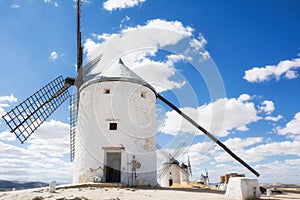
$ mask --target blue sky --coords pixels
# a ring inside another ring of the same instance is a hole
[[[159,91],[210,131],[260,173],[259,182],[277,182],[300,183],[300,94],[299,90],[300,46],[300,2],[296,0],[284,1],[268,1],[264,0],[246,1],[196,1],[146,0],[102,1],[84,0],[82,4],[82,29],[85,59],[91,58],[101,52],[101,46],[111,39],[112,34],[118,34],[150,27],[161,29],[167,28],[184,36],[198,45],[202,60],[196,64],[185,57],[171,57],[172,53],[163,48],[153,54],[149,51],[144,54],[132,54],[124,58],[129,67],[148,81],[154,84]],[[34,1],[0,0],[1,26],[0,37],[1,72],[0,87],[0,115],[8,111],[44,85],[60,75],[66,76],[75,76],[76,52],[76,37],[75,6],[73,1],[52,0]],[[69,118],[68,101],[56,111],[26,144],[21,145],[8,131],[4,121],[0,120],[0,179],[49,181],[54,179],[60,182],[70,182],[72,175],[72,164],[69,160]],[[174,112],[157,100],[158,120],[157,142],[167,151],[172,151],[182,139],[190,146],[182,151],[178,159],[186,162],[189,154],[193,169],[193,181],[208,169],[212,182],[218,182],[220,175],[231,172],[244,173],[251,177],[255,177],[228,156],[205,136],[195,130],[182,120]],[[159,41],[164,41],[173,37],[172,33],[167,39],[159,35],[154,37]],[[165,159],[158,153],[159,161]],[[155,67],[149,68],[150,63]]]

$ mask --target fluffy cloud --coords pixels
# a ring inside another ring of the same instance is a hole
[[[32,135],[27,142],[20,146],[9,144],[4,142],[13,140],[14,134],[6,132],[0,133],[0,160],[1,176],[3,179],[14,180],[35,181],[33,180],[46,181],[56,180],[59,182],[70,182],[72,174],[72,163],[63,160],[69,153],[69,125],[58,121],[51,120],[50,122],[44,122],[40,128]]]
[[[10,96],[0,96],[0,103],[4,102],[13,103],[17,101],[17,98],[13,96],[15,95],[11,94]]]
[[[248,149],[246,149],[241,145],[237,143],[235,144],[231,144],[234,146],[228,146],[229,148],[233,148],[235,149],[235,153],[241,157],[243,159],[250,163],[254,163],[259,162],[265,159],[270,156],[283,155],[291,155],[300,156],[299,148],[300,142],[298,141],[285,141],[283,142],[274,142],[263,144],[258,145]],[[228,162],[232,161],[232,158],[225,152],[220,152],[213,158],[218,162]],[[245,139],[239,139],[241,144],[242,143],[246,143],[246,142],[249,138]],[[262,140],[258,139],[257,139],[258,144]],[[254,143],[252,144],[255,144],[255,140]]]
[[[85,46],[85,51],[89,60],[90,60],[99,55],[99,52],[93,52],[100,44],[103,46],[101,50],[107,52],[110,50],[105,48],[105,43],[103,42],[110,41],[107,44],[111,50],[112,47],[116,48],[112,50],[119,52],[122,49],[123,53],[129,50],[139,49],[145,47],[163,47],[163,46],[175,44],[184,38],[192,36],[193,29],[189,26],[183,26],[182,22],[176,21],[169,21],[158,19],[154,19],[150,20],[143,26],[139,25],[135,27],[128,27],[125,29],[121,30],[121,33],[117,34],[116,33],[112,34],[104,33],[99,35],[95,34],[92,34],[93,38],[97,40],[97,42],[90,38],[86,39],[84,46]],[[203,40],[205,40],[202,35],[200,38],[202,41],[197,42],[203,45]],[[174,31],[174,35],[170,33]],[[171,32],[166,32],[166,30],[171,31]],[[196,43],[197,39],[193,42]]]
[[[66,154],[68,154],[70,150],[69,145],[69,124],[66,124],[59,121],[52,120],[49,122],[44,122],[30,138],[28,141],[28,149],[42,153],[46,154],[53,157],[61,157]]]
[[[228,147],[232,149],[239,149],[249,147],[256,144],[260,143],[264,140],[263,139],[262,137],[253,137],[245,138],[245,139],[234,137],[236,138],[231,138],[225,141],[224,144]]]
[[[185,37],[192,36],[193,28],[189,26],[185,26],[179,21],[169,21],[158,19],[152,19],[154,20],[149,20],[145,26],[139,26],[131,28],[128,28],[122,31],[124,33],[131,31],[135,29],[139,29],[143,28],[150,29],[164,29],[172,31],[174,31]],[[204,41],[199,41],[200,44],[203,44],[203,42]],[[200,37],[200,39],[205,39],[201,37]],[[161,38],[164,39],[168,39],[166,38]],[[206,42],[206,41],[204,42],[205,44]],[[160,44],[165,44],[163,43],[162,43]]]
[[[112,60],[121,56],[126,65],[152,85],[160,92],[170,89],[181,88],[185,83],[184,78],[179,79],[175,76],[178,75],[177,71],[174,65],[178,62],[183,61],[190,60],[190,56],[173,54],[166,56],[166,61],[155,61],[150,57],[155,55],[159,48],[161,48],[167,45],[174,45],[184,38],[192,37],[193,28],[184,25],[178,21],[167,21],[159,19],[155,19],[153,20],[149,20],[144,26],[129,27],[123,30],[118,34],[109,34],[105,33],[100,35],[93,34],[93,39],[91,38],[86,39],[84,46],[84,50],[89,60],[93,59],[103,52],[103,56],[97,67],[95,67],[91,73],[103,72],[106,68],[110,66]],[[189,39],[192,46],[189,50],[199,52],[200,57],[204,60],[210,58],[203,48],[207,42],[203,36],[201,34],[196,38]]]
[[[243,102],[249,101],[251,98],[251,96],[247,94],[242,94],[238,97],[238,101]]]
[[[263,164],[258,164],[253,167],[258,170],[261,174],[260,179],[263,179],[265,183],[286,183],[286,180],[289,180],[290,183],[298,183],[299,181],[300,167],[299,169],[300,163],[300,159],[289,159],[285,160],[277,160]]]
[[[16,138],[14,134],[10,132],[6,131],[5,131],[1,133],[0,134],[0,140],[5,141],[15,141]]]
[[[138,5],[146,1],[144,0],[108,0],[103,3],[103,8],[109,11],[113,11],[119,9],[119,10],[127,8],[130,8]]]
[[[263,119],[276,122],[283,118],[283,116],[281,115],[276,116],[278,117],[271,116],[267,116]]]
[[[18,4],[13,4],[9,6],[11,7],[10,8],[16,9],[20,7],[20,5]]]
[[[266,100],[262,102],[262,106],[259,107],[260,111],[264,112],[269,115],[270,114],[275,110],[275,107],[273,102],[268,100]]]
[[[300,112],[296,113],[293,119],[284,126],[286,127],[280,128],[279,127],[278,133],[281,135],[288,135],[295,139],[298,139],[300,142]]]
[[[13,96],[15,95],[11,94],[10,96],[6,95],[7,96],[0,96],[0,116],[4,115],[5,113],[5,109],[3,108],[8,107],[10,106],[10,104],[17,102],[17,98]]]
[[[300,58],[295,58],[297,59],[285,60],[280,62],[276,65],[269,65],[261,68],[255,67],[246,71],[245,70],[245,74],[243,78],[249,82],[262,82],[267,81],[274,77],[277,81],[278,80],[284,76],[286,77],[284,78],[291,79],[299,77],[296,70],[300,67]]]
[[[236,129],[243,131],[243,130],[247,130],[247,125],[262,118],[258,116],[253,102],[247,101],[245,100],[246,95],[242,95],[238,98],[232,98],[230,99],[226,98],[220,99],[216,101],[200,107],[196,108],[185,107],[180,110],[188,115],[202,126],[208,130],[212,133],[219,136],[224,136],[228,135],[229,131]],[[167,134],[175,135],[179,132],[187,132],[194,133],[199,131],[180,116],[174,111],[166,112],[166,119],[164,124],[161,128],[160,126],[158,130]]]
[[[166,65],[165,63],[161,62],[157,62],[146,59],[145,59],[140,63],[134,66],[136,67],[134,71],[140,76],[153,86],[156,90],[158,92],[160,92],[177,88],[181,88],[185,83],[185,81],[174,81],[169,79],[174,75],[176,71],[174,67],[172,66]]]

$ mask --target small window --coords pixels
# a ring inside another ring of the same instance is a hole
[[[109,130],[117,130],[117,123],[110,123],[109,126]]]
[[[141,97],[144,98],[146,98],[146,92],[142,91],[141,93]]]
[[[110,90],[111,89],[108,88],[104,89],[104,94],[110,94]]]

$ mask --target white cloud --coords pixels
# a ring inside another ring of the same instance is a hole
[[[20,8],[20,5],[18,4],[11,4],[10,7],[11,8],[15,9]]]
[[[89,53],[94,51],[97,47],[96,45],[98,44],[96,42],[89,38],[87,38],[84,43],[83,46],[83,51],[87,53],[89,58]],[[99,47],[99,44],[98,45]]]
[[[69,124],[66,124],[59,121],[52,120],[49,122],[44,122],[30,138],[28,141],[28,149],[38,152],[46,154],[53,157],[61,157],[64,155],[69,153]]]
[[[278,117],[271,116],[267,116],[266,115],[265,120],[273,121],[276,122],[283,118],[283,116],[281,115],[276,116]]]
[[[109,11],[113,11],[119,9],[119,10],[127,8],[131,8],[132,7],[137,6],[142,3],[146,1],[144,0],[108,0],[104,2],[103,3],[103,8]]]
[[[11,94],[10,96],[6,95],[7,96],[0,96],[0,116],[4,115],[6,113],[4,108],[7,107],[11,106],[9,105],[16,102],[17,102],[17,98],[13,96],[15,95]]]
[[[167,90],[175,89],[176,88],[180,88],[185,85],[185,81],[181,81],[179,80],[175,81],[169,79],[176,74],[176,70],[173,65],[168,65],[167,63],[171,64],[172,61],[167,60],[165,64],[164,62],[153,61],[149,59],[146,58],[142,60],[142,61],[134,63],[133,71],[136,73],[145,80],[156,89],[157,92],[161,92]]]
[[[172,54],[168,55],[167,54],[167,59],[166,64],[170,66],[174,66],[174,64],[178,62],[183,61],[185,60],[185,56],[181,55]]]
[[[231,138],[225,141],[224,143],[228,148],[233,149],[239,149],[249,147],[256,144],[260,143],[264,140],[263,139],[262,137],[253,137],[245,138],[245,139],[234,137],[236,138]]]
[[[199,34],[198,39],[199,40],[195,39],[194,39],[190,41],[190,45],[194,48],[196,49],[194,50],[199,50],[200,48],[204,48],[206,46],[207,42],[207,41],[204,37],[203,35]]]
[[[210,58],[209,53],[202,49],[207,43],[205,39],[201,34],[196,38],[192,38],[193,34],[193,28],[184,25],[178,21],[167,21],[159,19],[154,19],[149,21],[144,25],[138,25],[134,27],[129,27],[123,30],[119,33],[109,34],[105,33],[100,35],[92,34],[92,38],[87,38],[84,45],[84,50],[89,60],[96,58],[99,54],[103,54],[101,61],[93,70],[90,74],[102,72],[106,69],[105,68],[110,66],[112,60],[120,57],[121,56],[126,65],[148,82],[152,84],[159,92],[164,91],[169,89],[180,88],[185,85],[186,81],[184,79],[176,69],[175,64],[181,61],[191,61],[192,59],[188,54],[192,52],[203,60]],[[182,52],[182,55],[173,54],[166,57],[165,61],[155,61],[151,56],[155,55],[157,51],[165,46],[170,46],[175,45],[185,38],[189,38],[186,43],[189,47],[188,50],[191,52]],[[189,41],[191,41],[193,47],[189,46]]]
[[[264,181],[264,183],[287,183],[287,179],[289,183],[299,183],[299,178],[300,170],[299,165],[300,167],[300,159],[288,159],[286,160],[277,160],[263,164],[258,164],[254,166],[260,173],[261,174],[260,179]]]
[[[219,99],[216,101],[206,105],[197,108],[193,108],[187,107],[179,109],[188,115],[197,122],[203,127],[212,133],[219,136],[225,136],[229,134],[229,131],[236,129],[241,130],[247,130],[246,126],[251,123],[261,119],[258,115],[253,102],[245,101],[245,95],[241,95],[238,99],[234,98],[229,99],[227,98]],[[158,130],[167,134],[175,135],[179,132],[187,132],[198,133],[198,130],[180,116],[174,111],[166,112],[166,119],[164,124],[161,128],[160,126]]]
[[[300,141],[285,141],[281,142],[275,142],[258,145],[253,147],[249,149],[244,149],[243,145],[239,146],[239,143],[236,143],[234,147],[234,143],[233,146],[228,146],[228,148],[233,148],[235,149],[235,153],[240,156],[243,160],[245,160],[250,163],[256,163],[261,161],[267,158],[267,157],[279,155],[291,155],[300,156],[299,145],[300,145]],[[225,162],[232,161],[232,157],[225,152],[220,152],[214,157],[217,162]],[[246,143],[246,139],[241,139],[240,143]]]
[[[193,29],[189,26],[185,26],[179,21],[169,21],[158,19],[154,19],[152,20],[148,20],[146,24],[142,26],[140,25],[133,27],[128,27],[122,30],[120,34],[112,33],[114,34],[103,33],[99,35],[94,33],[91,35],[99,41],[96,42],[89,38],[86,39],[85,43],[88,43],[86,47],[93,47],[91,48],[85,48],[85,50],[88,55],[92,54],[96,47],[91,46],[99,45],[104,42],[110,39],[119,37],[124,41],[114,41],[117,47],[126,42],[129,46],[132,42],[137,41],[137,37],[145,37],[150,39],[151,45],[149,46],[158,46],[162,47],[166,45],[174,44],[183,38],[192,36]],[[199,49],[199,48],[207,43],[207,42],[203,36],[199,36],[200,40],[195,39],[190,43],[195,43],[194,47]],[[126,38],[126,36],[131,36],[129,32],[137,31],[139,30],[149,30],[147,34],[149,35],[133,35],[132,39],[131,37]],[[173,31],[177,34],[171,35],[165,35],[162,31],[162,33],[157,32],[156,34],[150,31],[150,29],[155,29],[155,31],[158,31],[159,29]],[[150,45],[146,43],[144,44],[140,44],[139,43],[137,47],[141,48]],[[129,49],[131,50],[135,48]],[[93,43],[90,42],[93,41]]]
[[[169,21],[158,19],[152,19],[154,20],[149,20],[145,26],[138,26],[134,28],[128,28],[122,31],[124,33],[131,31],[134,29],[139,29],[143,28],[150,29],[148,28],[155,29],[163,29],[167,30],[174,31],[185,37],[187,37],[192,36],[192,32],[195,30],[193,28],[189,26],[185,26],[179,21]],[[204,43],[202,42],[200,41],[200,43]],[[163,38],[166,39],[168,38]]]
[[[59,5],[56,1],[50,0],[44,0],[45,3],[51,4],[56,7],[59,7]]]
[[[284,76],[288,79],[293,79],[298,77],[297,71],[296,71],[300,66],[300,58],[296,58],[294,59],[281,61],[276,65],[269,65],[261,68],[255,67],[246,71],[245,70],[245,74],[243,78],[249,82],[260,82],[269,81],[269,80],[274,77],[277,81],[278,80]]]
[[[17,98],[13,96],[15,95],[11,94],[10,96],[0,96],[0,104],[1,102],[5,102],[12,103],[17,102]]]
[[[9,180],[40,181],[47,181],[55,180],[61,183],[70,183],[72,175],[72,168],[73,164],[68,161],[63,160],[69,153],[69,125],[58,121],[51,120],[50,122],[45,122],[23,145],[19,146],[5,143],[5,141],[11,141],[12,137],[8,134],[15,135],[7,132],[0,133],[0,156],[1,178]]]
[[[285,125],[285,127],[278,129],[278,134],[283,135],[290,135],[292,137],[296,137],[300,139],[299,137],[300,135],[300,112],[299,112],[295,114],[294,118]]]
[[[15,141],[16,137],[17,136],[13,135],[15,134],[8,131],[3,131],[5,132],[0,133],[0,139],[4,141]]]
[[[201,62],[209,59],[210,57],[210,56],[209,52],[205,50],[205,47],[207,43],[207,41],[202,34],[198,34],[200,35],[196,38],[198,39],[194,38],[192,39],[189,44],[190,44],[192,48],[191,48],[195,53],[199,53],[201,55],[201,59],[199,59],[199,62]]]
[[[262,106],[259,107],[259,110],[260,112],[264,112],[269,115],[270,114],[275,110],[275,107],[273,102],[268,100],[266,100],[262,102]]]
[[[64,161],[60,159],[53,159],[49,157],[45,157],[38,160],[30,158],[30,154],[34,152],[28,152],[26,158],[16,156],[11,158],[7,157],[0,157],[1,178],[7,180],[38,181],[49,182],[55,180],[59,183],[71,183],[72,167],[72,163]]]
[[[168,45],[173,45],[185,38],[192,36],[193,29],[188,26],[184,26],[180,21],[171,21],[171,22],[159,19],[153,19],[155,20],[150,20],[143,26],[130,27],[123,30],[118,34],[109,34],[105,33],[100,35],[93,34],[93,39],[87,38],[84,44],[84,51],[87,55],[88,59],[91,60],[99,55],[99,53],[103,52],[103,56],[100,63],[94,68],[92,73],[97,73],[101,72],[110,65],[112,60],[122,55],[122,59],[124,60],[126,65],[150,83],[160,92],[169,89],[180,88],[185,84],[185,80],[179,80],[175,76],[178,74],[174,64],[183,60],[188,60],[188,56],[184,55],[169,55],[166,60],[160,62],[151,60],[150,56],[153,56],[158,51],[158,47],[162,47]],[[193,39],[195,48],[198,49],[207,43],[203,36],[199,36],[199,42],[197,39]],[[207,59],[207,53],[203,58]]]
[[[56,51],[55,51],[51,52],[51,53],[49,58],[54,61],[55,60],[58,58],[58,55]]]
[[[149,83],[155,88],[157,92],[162,92],[162,91],[174,89],[183,87],[185,84],[185,80],[175,79],[171,80],[171,78],[175,76],[176,72],[175,64],[180,61],[184,60],[184,56],[171,54],[166,56],[166,60],[161,62],[159,61],[154,61],[146,57],[154,56],[156,50],[151,50],[146,51],[136,52],[126,55],[123,59],[125,62],[125,64],[141,77]]]
[[[245,102],[250,100],[251,98],[251,96],[247,94],[243,94],[238,97],[238,101]]]

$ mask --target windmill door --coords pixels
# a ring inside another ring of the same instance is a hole
[[[117,152],[107,152],[106,157],[107,155],[107,162],[105,168],[106,166],[106,182],[120,182],[121,180],[121,153]]]

